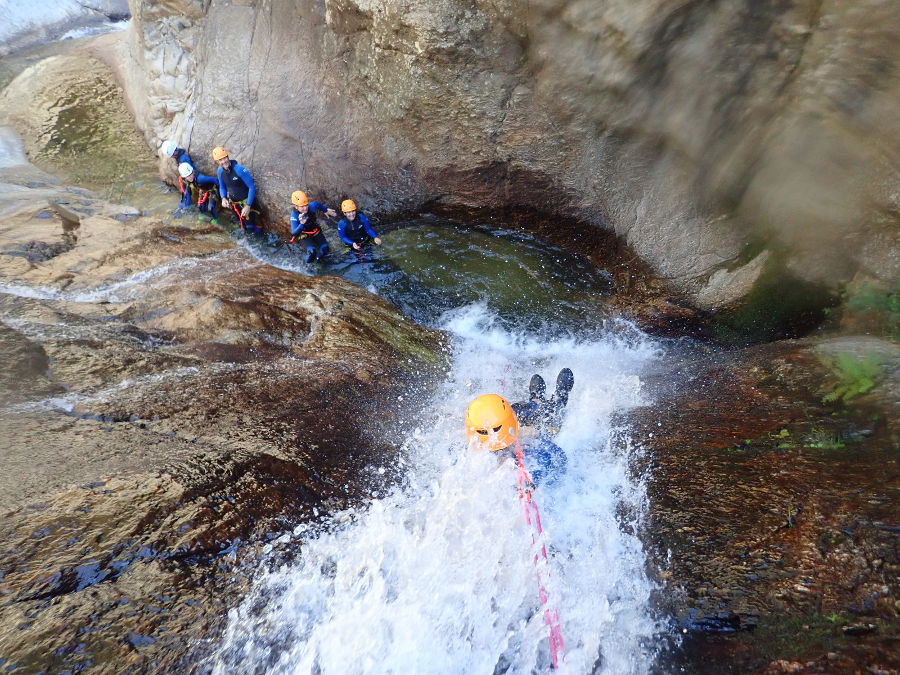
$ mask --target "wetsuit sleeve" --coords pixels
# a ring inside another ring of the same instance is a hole
[[[228,192],[223,178],[224,170],[220,167],[217,171],[217,178],[219,186],[220,196],[223,200],[224,199],[228,198]]]
[[[218,185],[217,179],[203,174],[196,173],[195,176],[196,183],[206,189],[209,189]]]
[[[347,245],[352,247],[353,242],[345,233],[347,225],[347,221],[345,219],[341,219],[338,224],[337,230],[340,240]]]
[[[368,219],[364,214],[360,212],[357,216],[364,227],[367,234],[370,238],[374,239],[378,236],[372,227]]]
[[[179,184],[179,187],[182,193],[182,196],[180,204],[181,208],[187,208],[191,206],[192,200],[192,192],[189,185],[188,181],[182,179]]]
[[[302,229],[302,225],[299,221],[299,213],[295,209],[291,209],[290,219],[291,235],[296,236],[300,233]]]
[[[235,173],[244,181],[248,188],[248,195],[246,201],[246,205],[252,205],[254,201],[256,189],[252,176],[248,170],[241,165],[237,164],[234,168]]]
[[[327,211],[327,207],[319,202],[315,201],[311,201],[309,204],[309,208],[310,212],[323,212],[323,213]]]
[[[196,168],[191,158],[188,153],[184,149],[180,149],[181,153],[178,159],[178,163],[185,163],[189,164],[192,168],[196,169]]]

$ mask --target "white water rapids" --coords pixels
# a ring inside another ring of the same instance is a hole
[[[249,596],[231,613],[222,645],[206,665],[215,673],[516,673],[546,672],[550,669],[548,635],[539,600],[530,539],[515,488],[515,471],[511,463],[498,464],[495,456],[467,451],[462,423],[465,406],[477,394],[495,392],[517,401],[527,397],[527,382],[534,371],[543,375],[551,392],[557,371],[568,365],[576,375],[564,428],[556,439],[569,457],[569,471],[558,484],[536,490],[550,554],[550,604],[558,608],[567,655],[561,673],[641,673],[649,671],[654,655],[654,636],[662,629],[648,607],[653,584],[645,575],[642,543],[630,532],[643,511],[643,487],[630,476],[627,430],[613,428],[611,415],[641,403],[640,373],[657,355],[657,348],[638,331],[617,323],[596,339],[547,339],[507,333],[480,304],[452,312],[441,326],[452,333],[455,344],[451,372],[421,419],[410,421],[403,455],[406,481],[389,495],[375,495],[365,509],[335,514],[324,527],[301,526],[281,541],[302,551],[297,561],[270,572],[264,564]]]

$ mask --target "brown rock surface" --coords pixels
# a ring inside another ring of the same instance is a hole
[[[898,475],[896,393],[900,388],[900,351],[895,345],[869,337],[776,343],[742,351],[687,360],[649,382],[659,393],[658,403],[632,414],[633,431],[645,450],[650,504],[646,530],[652,565],[666,589],[658,601],[688,635],[677,661],[689,672],[720,673],[724,663],[735,672],[764,672],[770,660],[800,661],[800,672],[819,672],[831,651],[845,667],[897,668],[898,587]],[[826,367],[827,355],[837,353],[878,359],[882,371],[875,387],[845,402],[823,402],[843,381]],[[876,625],[866,636],[850,635],[859,622]]]
[[[221,230],[204,224],[168,225],[104,201],[89,191],[60,185],[32,166],[0,168],[0,211],[3,215],[0,267],[0,350],[7,366],[0,381],[0,597],[0,651],[7,665],[29,671],[96,666],[99,672],[182,670],[203,637],[210,635],[244,587],[257,547],[298,523],[347,505],[369,488],[371,466],[391,466],[400,444],[389,430],[398,413],[389,402],[427,388],[442,366],[442,337],[405,319],[393,306],[337,277],[305,277],[258,263]]]

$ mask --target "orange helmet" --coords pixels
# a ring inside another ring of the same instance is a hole
[[[308,205],[310,200],[305,192],[298,190],[292,193],[291,197],[291,201],[293,205],[298,206],[303,206]]]
[[[218,146],[212,150],[212,156],[215,161],[221,160],[221,159],[229,157],[228,153],[224,147]]]
[[[341,212],[346,213],[352,211],[356,211],[357,209],[356,203],[352,199],[348,199],[341,202]]]
[[[466,428],[467,436],[470,446],[494,452],[510,446],[517,440],[519,427],[517,417],[508,401],[496,394],[486,394],[474,399],[469,405],[466,412]]]

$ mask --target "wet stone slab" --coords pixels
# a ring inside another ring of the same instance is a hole
[[[897,433],[892,411],[897,389],[892,376],[896,364],[885,363],[886,378],[868,394],[839,404],[822,401],[840,382],[821,360],[822,340],[777,343],[673,363],[670,371],[648,381],[659,397],[654,405],[636,411],[629,419],[645,453],[635,470],[646,471],[650,505],[644,534],[653,570],[662,585],[657,600],[660,612],[668,616],[685,643],[662,661],[662,673],[677,666],[684,672],[766,672],[778,660],[801,664],[796,672],[822,672],[819,668],[853,664],[888,669],[897,667],[899,560]]]

